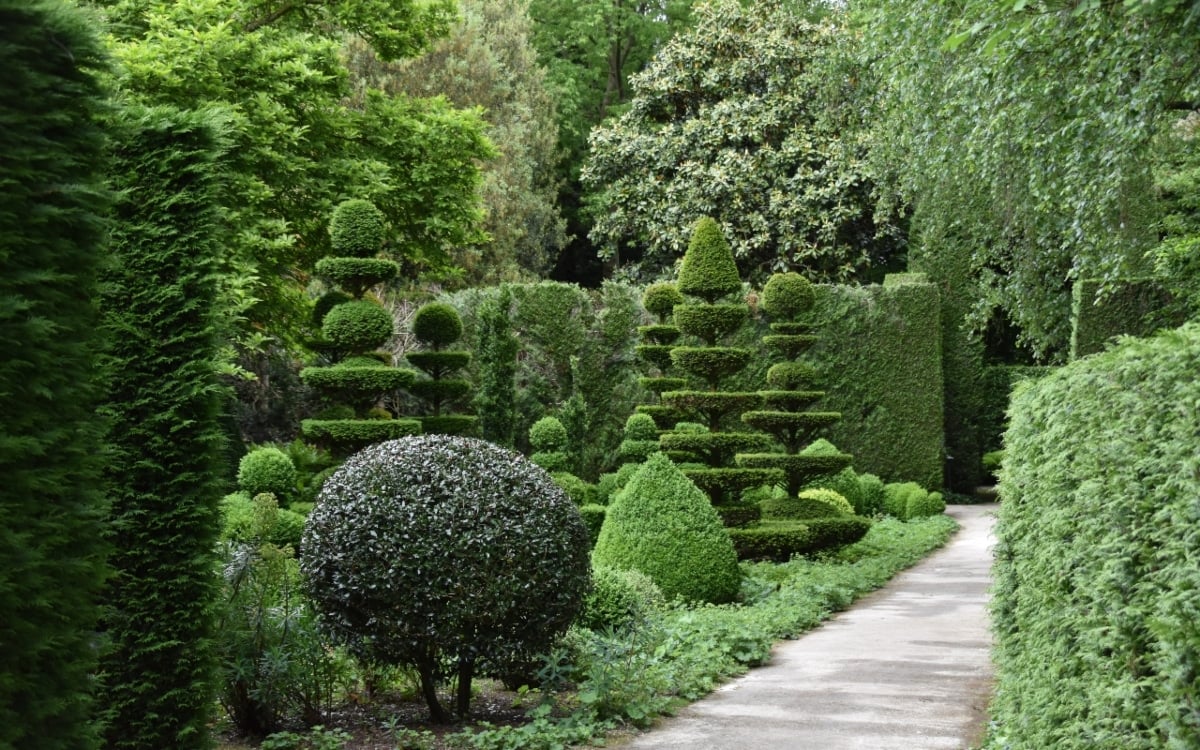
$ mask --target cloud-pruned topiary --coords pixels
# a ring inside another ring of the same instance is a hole
[[[253,449],[242,457],[239,463],[237,478],[239,488],[251,497],[263,493],[270,493],[282,501],[290,500],[295,493],[297,474],[295,464],[288,455],[275,446],[261,446]]]
[[[352,199],[343,202],[334,209],[329,225],[331,244],[335,255],[362,258],[368,258],[378,253],[385,241],[385,228],[384,215],[371,202],[361,199]]]
[[[436,688],[451,668],[457,677],[457,711],[464,716],[469,709],[472,676],[482,668],[498,668],[528,659],[564,631],[580,611],[589,580],[588,537],[577,508],[541,469],[518,454],[478,439],[430,434],[372,445],[348,459],[324,484],[303,535],[301,564],[308,592],[329,635],[359,655],[383,663],[413,666],[420,674],[423,693],[435,722],[450,718],[437,699]]]
[[[657,452],[643,464],[609,506],[593,555],[594,563],[639,570],[651,578],[669,599],[680,597],[687,600],[719,603],[733,601],[741,584],[736,554],[727,532],[708,498],[663,454]]]

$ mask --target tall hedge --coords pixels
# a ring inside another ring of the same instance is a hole
[[[1014,398],[1001,477],[995,595],[993,607],[998,688],[991,712],[996,722],[993,747],[1127,750],[1200,747],[1200,681],[1200,565],[1200,504],[1200,407],[1200,325],[1193,324],[1149,339],[1124,339],[1116,349],[1078,360],[1021,389]]]
[[[854,457],[855,469],[878,475],[886,481],[915,481],[931,491],[943,488],[943,357],[938,289],[918,274],[888,275],[884,284],[861,287],[818,285],[814,318],[821,322],[822,338],[810,351],[810,360],[818,367],[826,394],[821,409],[841,413],[844,417],[825,431],[829,440]]]
[[[104,626],[112,644],[101,665],[99,703],[104,712],[106,748],[208,748],[208,725],[215,700],[213,622],[215,547],[219,529],[221,434],[218,421],[222,399],[216,384],[217,326],[213,311],[217,293],[214,273],[223,247],[218,218],[220,127],[211,115],[156,109],[134,112],[123,124],[115,149],[114,183],[119,196],[112,236],[114,261],[103,275],[103,325],[110,338],[111,394],[104,409],[113,423],[105,475],[112,499],[112,576],[106,588]]]
[[[1070,355],[1072,360],[1103,350],[1109,341],[1119,335],[1146,336],[1161,327],[1175,327],[1184,321],[1172,306],[1173,296],[1160,279],[1136,278],[1119,281],[1115,289],[1101,296],[1102,279],[1081,279],[1072,287],[1072,329]]]
[[[484,439],[502,446],[511,448],[515,445],[517,417],[516,400],[516,377],[519,342],[513,332],[511,323],[512,293],[507,287],[501,287],[496,298],[488,300],[481,309],[477,353],[478,389],[472,403],[472,408],[478,416],[480,434]]]
[[[104,575],[102,464],[102,424],[95,414],[102,392],[98,378],[97,273],[107,254],[104,244],[109,195],[104,186],[106,139],[101,117],[105,94],[97,79],[107,65],[96,31],[97,21],[70,3],[53,0],[0,0],[0,219],[0,464],[0,710],[0,747],[15,750],[74,750],[97,747],[89,691],[97,650],[97,597]]]

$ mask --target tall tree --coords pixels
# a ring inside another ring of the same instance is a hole
[[[895,252],[895,225],[889,220],[876,225],[871,177],[865,167],[867,129],[858,92],[863,73],[848,64],[846,31],[830,21],[815,24],[777,0],[762,0],[745,7],[735,0],[715,0],[696,7],[696,28],[673,38],[631,82],[634,95],[628,110],[616,120],[595,128],[583,176],[595,222],[590,236],[614,263],[632,265],[628,272],[652,278],[670,270],[687,246],[691,226],[701,215],[715,218],[728,236],[743,275],[760,279],[777,270],[798,269],[822,281],[852,279]]]
[[[106,258],[104,242],[109,196],[104,186],[106,139],[101,120],[106,95],[98,79],[108,65],[91,16],[60,0],[0,0],[0,153],[0,339],[5,353],[0,359],[0,467],[4,488],[0,495],[0,731],[0,747],[16,750],[84,750],[98,746],[89,693],[98,649],[96,598],[104,577],[103,500],[99,479],[103,461],[102,425],[95,411],[103,392],[98,381],[97,271]]]
[[[380,60],[365,42],[351,41],[351,72],[359,82],[391,93],[422,97],[443,95],[459,108],[482,107],[488,138],[498,146],[499,155],[484,165],[482,195],[488,241],[457,256],[466,270],[465,280],[472,283],[487,283],[548,274],[566,240],[564,222],[557,207],[557,183],[558,127],[555,101],[548,88],[545,69],[538,63],[531,39],[533,32],[528,0],[460,0],[462,17],[447,36],[419,57],[390,63]]]

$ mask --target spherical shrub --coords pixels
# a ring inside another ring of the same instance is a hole
[[[435,348],[439,348],[453,343],[459,340],[463,333],[463,325],[461,317],[454,307],[446,303],[427,303],[419,308],[413,318],[412,327],[413,335],[424,344]]]
[[[617,568],[605,565],[597,565],[592,572],[592,589],[585,599],[584,608],[575,624],[594,630],[623,629],[642,621],[665,605],[665,598],[660,588],[646,575],[636,570]]]
[[[295,491],[297,476],[296,468],[291,458],[279,448],[272,446],[262,446],[254,449],[242,457],[239,463],[237,481],[240,489],[248,495],[252,497],[261,493],[270,493],[285,502],[291,498]]]
[[[863,503],[858,475],[851,467],[847,467],[836,473],[821,477],[807,484],[805,489],[829,489],[839,494],[849,502],[851,507],[857,510]]]
[[[649,415],[638,413],[633,413],[627,419],[624,428],[624,438],[634,440],[652,440],[657,441],[659,431],[655,422]]]
[[[326,314],[322,326],[324,336],[338,348],[358,352],[374,349],[384,344],[394,333],[394,324],[391,314],[378,304],[368,301],[352,301],[336,306]]]
[[[815,301],[815,292],[811,283],[801,275],[789,272],[771,275],[763,289],[761,304],[765,312],[773,318],[782,321],[793,321],[800,315],[811,310]]]
[[[300,557],[307,590],[329,635],[359,655],[382,663],[411,665],[419,671],[427,700],[450,660],[459,676],[459,711],[468,709],[471,676],[477,668],[502,669],[546,648],[577,616],[589,583],[588,537],[578,510],[545,472],[518,454],[478,439],[438,435],[409,437],[373,445],[354,455],[325,483],[305,528]],[[443,722],[448,716],[433,697],[429,705],[434,718]]]
[[[529,440],[532,447],[539,451],[561,451],[567,447],[568,439],[568,434],[564,425],[556,416],[546,416],[533,423],[529,430]]]
[[[940,492],[926,492],[922,494],[910,496],[908,505],[906,509],[906,520],[910,520],[941,515],[945,510],[945,500]]]
[[[572,473],[565,471],[551,471],[551,478],[567,495],[577,506],[595,504],[596,496],[596,487]]]
[[[738,593],[740,578],[736,554],[729,536],[709,500],[665,455],[659,453],[651,456],[637,471],[610,505],[593,554],[595,563],[639,570],[655,581],[666,597],[718,603],[732,601]]]
[[[811,387],[817,380],[817,371],[813,366],[803,362],[780,362],[770,367],[767,372],[766,379],[769,386],[784,390],[804,390]]]
[[[649,285],[645,290],[642,300],[643,305],[646,310],[660,319],[664,320],[671,315],[675,306],[684,303],[684,297],[674,283],[664,282]]]
[[[333,250],[337,255],[359,257],[368,257],[378,252],[382,247],[385,237],[385,217],[371,202],[359,199],[353,199],[342,202],[335,208],[329,224],[329,228]]]

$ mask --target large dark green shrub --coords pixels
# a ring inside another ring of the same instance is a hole
[[[472,388],[470,382],[457,374],[469,366],[471,359],[471,352],[445,349],[456,342],[462,337],[463,323],[456,309],[447,303],[433,302],[419,308],[413,318],[412,331],[417,340],[427,349],[406,353],[408,362],[425,373],[426,377],[409,384],[409,390],[425,402],[427,412],[421,419],[422,431],[428,434],[453,434],[464,435],[474,432],[478,421],[478,417],[456,412],[455,408],[470,396]]]
[[[420,674],[424,696],[436,721],[448,719],[434,691],[449,664],[457,677],[457,707],[460,714],[468,712],[472,677],[479,668],[503,669],[505,665],[530,658],[566,629],[580,609],[589,578],[587,531],[575,506],[542,470],[515,453],[479,440],[455,436],[417,436],[372,446],[351,457],[325,484],[304,533],[301,563],[309,593],[329,634],[362,656],[379,662],[412,665]]]
[[[0,747],[18,750],[73,750],[97,746],[89,696],[95,664],[96,599],[104,572],[102,465],[106,462],[96,408],[101,396],[97,374],[97,272],[108,256],[104,244],[109,196],[104,186],[106,141],[100,118],[104,93],[98,81],[106,66],[95,20],[70,3],[47,0],[0,0],[0,154],[0,337],[5,351],[0,358],[0,470],[5,488],[0,493],[0,642]]]
[[[215,687],[214,604],[217,593],[213,576],[223,473],[219,417],[223,403],[215,368],[221,339],[214,309],[218,296],[215,274],[225,245],[219,218],[221,127],[212,115],[157,109],[127,113],[115,149],[115,182],[120,194],[111,238],[115,260],[103,277],[103,326],[110,335],[111,393],[105,411],[113,422],[105,476],[112,501],[111,563],[114,571],[106,589],[104,627],[112,645],[100,667],[100,692],[107,748],[207,748]],[[245,478],[291,495],[295,472],[256,472],[250,460]]]
[[[737,559],[728,534],[708,499],[668,458],[660,453],[651,456],[638,470],[609,506],[593,555],[596,564],[640,570],[655,582],[666,597],[719,603],[733,600],[737,594],[740,581]]]
[[[998,688],[992,707],[996,736],[1012,747],[1123,750],[1200,747],[1196,708],[1200,701],[1200,640],[1197,500],[1200,496],[1200,408],[1200,326],[1190,324],[1147,340],[1123,339],[1114,349],[1083,358],[1020,388],[1014,396],[1001,476],[993,610]]]

